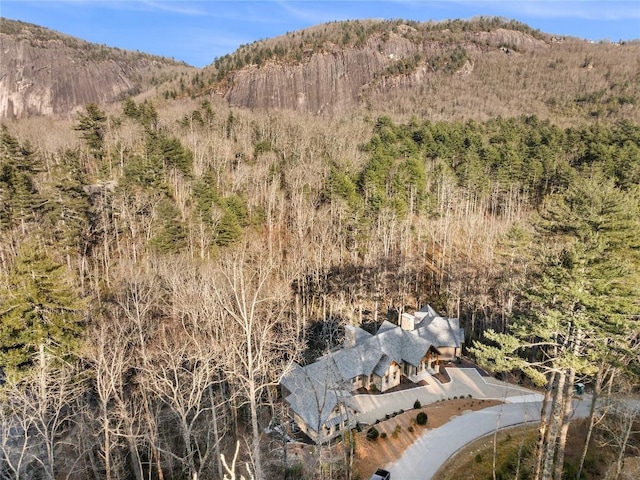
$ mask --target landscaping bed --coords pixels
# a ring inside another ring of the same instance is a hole
[[[502,403],[495,400],[484,400],[468,398],[441,401],[394,415],[389,415],[388,419],[380,419],[379,423],[372,425],[378,432],[378,438],[372,441],[367,439],[367,430],[372,426],[367,426],[356,435],[356,452],[354,465],[360,479],[367,479],[375,470],[399,459],[406,449],[428,429],[437,428],[448,422],[454,417],[469,411],[476,411]],[[418,412],[426,412],[428,420],[425,426],[418,425],[416,419]]]

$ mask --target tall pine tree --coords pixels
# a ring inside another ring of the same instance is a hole
[[[70,280],[70,276],[63,265],[57,262],[38,245],[32,242],[22,246],[13,266],[1,285],[0,300],[0,368],[8,375],[33,367],[34,359],[42,344],[46,345],[48,350],[60,356],[64,356],[78,347],[83,329],[85,305],[75,291]]]
[[[526,373],[538,383],[548,387],[543,407],[535,478],[561,480],[564,459],[564,450],[571,411],[571,400],[573,385],[577,375],[595,375],[598,369],[597,358],[611,360],[630,343],[631,335],[639,330],[634,315],[640,302],[640,199],[637,191],[622,191],[599,172],[577,180],[566,192],[550,196],[543,207],[537,226],[537,241],[540,268],[531,278],[526,293],[526,308],[514,322],[510,331],[504,334],[488,331],[489,344],[476,344],[473,350],[479,361],[502,371],[517,369]]]

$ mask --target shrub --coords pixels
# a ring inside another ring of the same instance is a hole
[[[428,420],[427,414],[424,412],[419,412],[416,417],[416,420],[417,424],[422,425],[426,425]]]
[[[475,457],[475,462],[479,464],[482,463],[483,459],[481,454],[479,453],[477,453]]]
[[[422,406],[420,401],[418,400],[417,399],[414,403],[413,407],[414,409],[418,409]]]
[[[385,439],[387,438],[387,434],[386,432],[382,432],[380,435],[380,438]]]
[[[370,427],[367,431],[366,435],[367,439],[371,441],[375,441],[378,439],[379,435],[379,431],[374,427]]]
[[[407,429],[408,431],[408,432],[412,433],[414,432],[414,428],[411,424],[410,427],[409,425]]]
[[[304,467],[301,463],[297,463],[293,465],[286,469],[286,478],[296,479],[300,478],[304,478]]]

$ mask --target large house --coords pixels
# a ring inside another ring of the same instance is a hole
[[[297,365],[280,380],[283,396],[296,425],[316,443],[323,443],[354,427],[357,420],[357,409],[351,400],[353,392],[362,388],[371,391],[384,392],[400,384],[401,375],[417,382],[427,374],[435,374],[439,362],[453,360],[460,356],[465,332],[460,328],[458,319],[441,317],[429,304],[413,314],[403,313],[400,319],[400,326],[385,321],[374,335],[354,326],[345,326],[345,341],[342,349],[325,355],[315,362],[304,367]]]

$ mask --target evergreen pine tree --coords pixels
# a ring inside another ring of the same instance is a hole
[[[34,241],[22,245],[12,268],[2,283],[0,298],[0,368],[9,373],[29,368],[33,365],[34,357],[42,344],[47,344],[48,350],[62,357],[77,348],[83,330],[85,305],[74,290],[65,267],[56,261]]]
[[[8,131],[4,124],[0,130],[0,229],[10,228],[21,224],[23,232],[26,232],[26,224],[34,222],[36,213],[43,207],[43,201],[36,188],[34,178],[40,166],[38,158],[28,145],[21,145]]]
[[[86,112],[78,115],[78,121],[74,128],[78,131],[82,132],[81,136],[86,143],[91,154],[97,159],[102,159],[104,155],[104,130],[106,123],[106,114],[95,103],[90,103],[85,106]]]
[[[472,350],[481,363],[493,366],[498,371],[520,370],[553,392],[553,402],[547,405],[542,418],[550,413],[548,429],[541,435],[538,454],[539,463],[535,478],[559,477],[562,471],[568,419],[567,413],[574,380],[578,374],[593,375],[597,372],[597,359],[605,356],[610,359],[629,347],[633,333],[638,331],[638,323],[633,314],[640,301],[640,222],[640,199],[636,193],[621,190],[599,172],[579,180],[564,193],[550,196],[544,206],[537,227],[540,267],[537,273],[530,276],[530,284],[526,293],[528,308],[513,324],[512,330],[506,333],[487,332],[488,344],[476,344]]]

